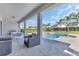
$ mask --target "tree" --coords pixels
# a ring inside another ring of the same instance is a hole
[[[65,24],[64,20],[66,19],[60,19],[59,22],[61,28],[62,26],[63,25]],[[63,29],[64,28],[62,28],[62,29]],[[61,29],[60,28],[60,30],[61,30]]]
[[[79,13],[78,13],[76,18],[77,22],[77,26],[79,26]],[[76,29],[79,30],[79,27]]]
[[[49,22],[46,27],[47,32],[48,31],[51,31],[51,24]]]
[[[32,26],[27,27],[30,28],[32,28]]]
[[[74,13],[72,13],[68,16],[72,19],[76,19],[77,14],[73,12]]]
[[[67,23],[66,21],[67,27],[68,32],[69,30],[69,26],[71,21],[71,17],[70,16],[66,16],[66,19]]]
[[[64,24],[64,19],[60,19],[59,22],[61,25]]]
[[[77,15],[77,23],[79,26],[79,12]]]
[[[47,26],[51,26],[50,22],[49,24],[48,22]]]

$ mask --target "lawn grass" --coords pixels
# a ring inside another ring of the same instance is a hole
[[[68,34],[79,34],[79,31],[53,31],[55,32],[65,34],[63,33]]]
[[[30,33],[37,32],[37,29],[33,29],[29,28],[30,29],[25,29],[24,33],[25,32],[26,33]]]
[[[42,31],[45,32],[53,32],[65,34],[79,34],[79,31],[56,31],[50,30],[52,31],[47,31],[43,29]],[[25,29],[25,33],[30,33],[37,32],[37,29]]]

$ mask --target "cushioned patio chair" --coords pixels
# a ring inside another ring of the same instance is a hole
[[[33,47],[39,45],[40,44],[40,40],[39,40],[37,35],[35,34],[31,34],[33,35],[29,35],[24,37],[25,39],[24,38],[24,43],[29,49],[29,47]]]

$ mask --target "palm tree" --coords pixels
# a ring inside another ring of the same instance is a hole
[[[79,12],[77,15],[77,23],[79,26]]]
[[[76,12],[75,14],[74,12],[70,14],[69,17],[72,19],[76,19]]]
[[[46,27],[47,32],[48,31],[51,31],[51,23],[48,23]]]
[[[79,17],[78,14],[77,14],[74,12],[70,14],[71,20],[73,19],[77,20],[77,25],[78,23],[78,19],[77,18]],[[74,28],[77,30],[77,27]]]
[[[47,26],[51,26],[50,22],[49,24],[48,22]]]
[[[61,26],[64,24],[64,19],[60,19],[59,22]]]
[[[77,26],[79,26],[79,13],[78,13],[76,18],[77,22]],[[78,30],[78,29],[77,28],[77,30]]]
[[[69,28],[70,23],[71,19],[71,17],[70,16],[66,16],[66,18],[67,30],[70,31]]]
[[[62,25],[66,24],[64,23],[64,19],[60,19],[59,22],[59,23],[62,28]]]

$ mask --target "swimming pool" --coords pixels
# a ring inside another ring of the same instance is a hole
[[[66,36],[66,34],[56,33],[52,34],[49,34],[45,37],[49,39],[57,38],[61,36]]]

